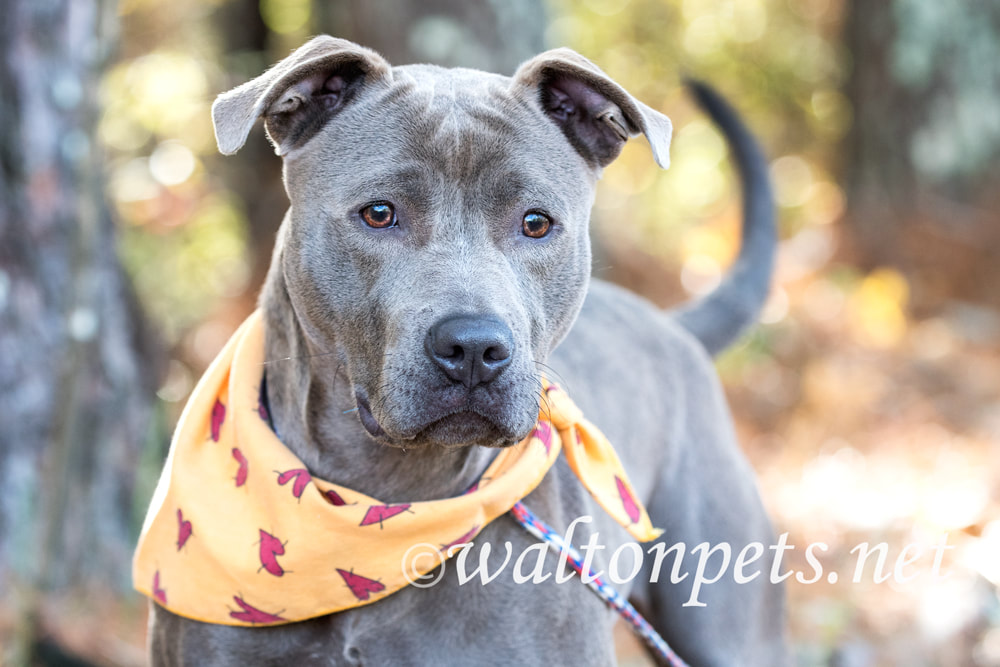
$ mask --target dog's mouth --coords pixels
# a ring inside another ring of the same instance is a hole
[[[407,434],[391,434],[386,431],[375,417],[367,397],[359,391],[356,395],[359,419],[367,432],[380,443],[404,449],[427,446],[438,446],[450,448],[474,445],[490,447],[507,447],[521,441],[525,435],[513,434],[494,419],[468,407],[457,409],[435,419]]]
[[[358,408],[358,414],[361,422],[364,427],[372,437],[379,439],[389,438],[386,433],[373,415],[368,400],[360,392],[356,396]]]
[[[417,436],[419,440],[445,447],[459,447],[474,443],[479,446],[496,447],[505,447],[516,443],[517,439],[509,436],[490,419],[471,411],[460,411],[434,421],[421,430]]]

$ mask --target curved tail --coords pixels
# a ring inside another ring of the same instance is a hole
[[[776,245],[774,210],[768,175],[768,165],[758,145],[735,111],[712,89],[702,82],[688,79],[686,83],[700,106],[723,132],[734,154],[741,178],[744,214],[741,231],[742,235],[741,249],[735,262],[719,285],[710,293],[677,309],[672,314],[680,324],[697,338],[712,355],[716,354],[736,340],[757,318],[768,296]]]

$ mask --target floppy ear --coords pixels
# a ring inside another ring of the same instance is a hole
[[[367,82],[391,77],[391,67],[379,54],[348,41],[324,35],[312,39],[260,76],[217,97],[212,107],[212,115],[218,147],[223,154],[231,155],[243,146],[257,118],[264,115],[267,133],[278,155],[282,155],[305,142],[354,96],[361,85]]]
[[[636,100],[595,65],[572,49],[558,48],[543,53],[523,63],[514,75],[514,85],[524,86],[535,94],[544,111],[561,129],[574,148],[589,162],[603,168],[617,157],[627,139],[643,132],[649,142],[655,161],[663,168],[669,167],[669,148],[672,125],[666,116]]]

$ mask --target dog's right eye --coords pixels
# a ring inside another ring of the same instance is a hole
[[[370,227],[377,229],[384,229],[396,226],[397,220],[394,208],[391,203],[383,202],[379,202],[368,205],[361,209],[360,214],[365,223]]]

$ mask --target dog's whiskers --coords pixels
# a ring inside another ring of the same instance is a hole
[[[308,355],[291,356],[287,357],[268,360],[262,362],[263,365],[267,365],[279,362],[295,360],[306,360],[336,354],[336,352],[333,351],[329,352],[325,352]]]
[[[551,415],[552,411],[547,394],[544,390],[544,386],[541,375],[535,375],[531,377],[538,386],[538,391],[541,397],[541,409],[548,421],[551,421]]]
[[[551,379],[556,380],[563,388],[567,393],[571,394],[570,388],[564,377],[557,371],[549,365],[542,362],[533,360],[535,365],[545,369],[545,375]]]

